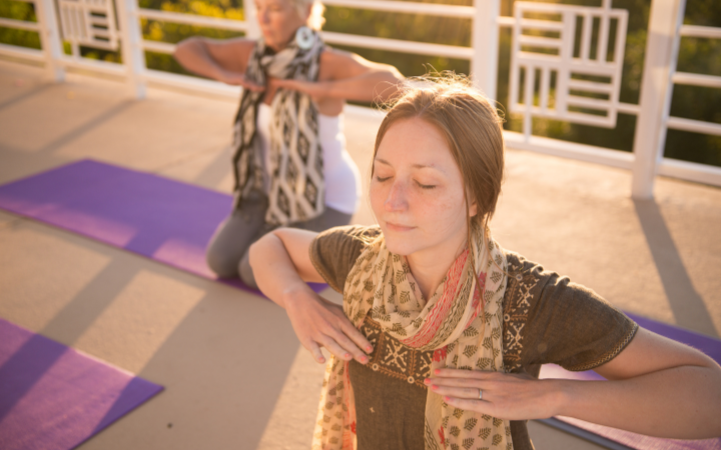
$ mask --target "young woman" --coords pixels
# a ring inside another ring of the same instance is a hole
[[[250,244],[275,227],[286,225],[317,231],[348,223],[357,206],[360,187],[358,169],[345,149],[342,114],[345,100],[372,101],[395,92],[394,84],[403,77],[391,66],[369,62],[357,55],[329,48],[324,45],[318,31],[323,22],[323,5],[312,0],[255,0],[262,38],[257,41],[242,38],[219,41],[201,38],[191,38],[178,44],[174,57],[188,70],[244,89],[235,122],[234,149],[235,200],[233,211],[217,230],[207,249],[208,266],[221,277],[240,277],[252,288],[255,284],[247,253]]]
[[[721,436],[721,368],[711,359],[697,351],[642,329],[595,293],[504,249],[493,239],[487,225],[495,209],[500,190],[504,163],[501,121],[491,103],[462,82],[439,82],[429,87],[408,90],[388,112],[377,134],[369,199],[379,225],[337,227],[320,234],[300,230],[278,229],[251,246],[251,259],[261,291],[285,309],[302,344],[322,363],[321,346],[333,353],[328,365],[314,440],[313,449],[475,449],[479,448],[532,449],[525,420],[562,415],[654,436],[684,438]],[[570,370],[594,370],[610,381],[537,380],[541,364],[556,363]],[[304,281],[324,281],[344,295],[343,308],[327,302],[308,288]]]

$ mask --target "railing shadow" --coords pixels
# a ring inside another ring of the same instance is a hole
[[[13,106],[15,104],[23,101],[33,97],[42,93],[51,87],[56,86],[53,84],[43,84],[32,89],[0,103],[0,110]]]
[[[703,299],[694,286],[659,207],[654,200],[634,200],[634,206],[669,303],[677,323],[681,327],[696,331],[714,337],[719,336]]]
[[[84,123],[67,132],[42,148],[36,153],[40,155],[54,152],[54,151],[71,142],[113,118],[124,111],[134,103],[134,100],[124,100],[108,109]]]

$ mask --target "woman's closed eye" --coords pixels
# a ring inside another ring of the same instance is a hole
[[[425,184],[419,183],[421,182],[416,181],[416,184],[422,189],[432,189],[436,188],[436,185]]]
[[[377,182],[384,182],[390,179],[392,177],[390,176],[383,177],[376,175],[375,177]]]

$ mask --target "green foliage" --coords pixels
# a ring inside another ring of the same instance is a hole
[[[325,16],[327,20],[324,29],[328,31],[457,46],[469,46],[471,41],[471,20],[415,14],[376,12],[328,5]],[[613,0],[613,7],[627,9],[629,13],[628,32],[624,57],[620,100],[627,103],[638,104],[642,76],[650,0]],[[535,118],[532,124],[533,134],[626,151],[632,151],[636,120],[636,116],[619,114],[616,128],[610,129]],[[469,73],[469,61],[426,55],[419,55],[352,47],[338,47],[358,54],[370,60],[395,65],[405,76],[418,76],[430,71],[450,70],[459,73]],[[721,123],[721,90],[675,85],[671,105],[671,116]],[[664,156],[721,166],[721,137],[668,130]],[[240,20],[244,18],[242,0],[138,0],[140,7],[166,11]],[[677,70],[684,72],[721,75],[721,40],[682,38]],[[144,19],[140,23],[144,39],[172,43],[197,35],[218,39],[237,37],[243,33]],[[498,82],[496,95],[501,109],[508,103],[511,33],[508,28],[501,28],[499,38]],[[687,0],[685,24],[721,26],[721,2],[710,0]],[[0,42],[40,49],[38,33],[0,27]],[[10,0],[0,0],[0,17],[36,21],[32,4]],[[147,68],[189,75],[170,55],[146,52]],[[121,62],[120,53],[81,47],[81,54],[85,57]],[[420,2],[472,6],[474,0],[401,0]],[[543,0],[563,4],[601,6],[601,0]],[[506,114],[505,129],[521,131],[522,121],[514,115]],[[512,15],[514,0],[501,0],[501,15]]]
[[[32,31],[15,29],[13,28],[0,27],[0,43],[15,45],[28,48],[41,49],[39,33]],[[37,22],[34,7],[31,3],[9,0],[0,0],[0,17],[32,22]]]

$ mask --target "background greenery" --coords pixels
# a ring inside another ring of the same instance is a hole
[[[471,39],[471,20],[396,13],[378,12],[328,6],[325,15],[327,21],[324,29],[330,31],[469,47]],[[543,119],[533,119],[533,134],[632,152],[636,116],[619,114],[616,128],[608,129]],[[613,0],[613,7],[628,9],[629,19],[620,101],[638,103],[650,4],[650,0]],[[340,47],[369,59],[394,65],[406,76],[421,75],[430,69],[469,73],[469,61],[426,55],[415,55],[352,47]],[[721,89],[675,85],[672,99],[671,115],[721,124]],[[668,130],[664,156],[683,160],[721,166],[721,137],[672,130]],[[721,40],[682,38],[678,65],[678,71],[721,75]],[[243,20],[242,0],[138,0],[141,7],[153,9]],[[142,26],[145,39],[175,43],[194,34],[219,39],[241,36],[241,33],[143,19]],[[694,25],[721,26],[721,2],[714,0],[687,0],[685,23]],[[511,35],[510,28],[501,28],[500,39],[497,98],[501,105],[507,104]],[[0,42],[34,48],[41,48],[37,33],[0,27]],[[0,16],[21,20],[36,21],[32,4],[10,0],[0,0]],[[189,75],[168,55],[146,52],[146,61],[149,68]],[[81,54],[86,57],[122,63],[120,53],[81,47]],[[413,0],[421,2],[472,6],[472,0]],[[558,3],[600,6],[602,0],[549,0]],[[522,121],[513,115],[507,115],[506,129],[520,131]],[[502,15],[512,15],[513,0],[502,0]]]

